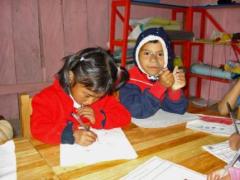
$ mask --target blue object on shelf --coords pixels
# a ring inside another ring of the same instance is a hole
[[[208,76],[221,78],[225,79],[229,79],[230,80],[234,78],[235,74],[236,73],[230,73],[232,72],[225,71],[217,67],[206,64],[192,64],[191,68],[191,72],[196,74]]]

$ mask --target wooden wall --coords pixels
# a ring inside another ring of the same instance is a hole
[[[24,92],[33,93],[40,90],[51,82],[55,73],[59,70],[62,65],[61,58],[80,49],[91,46],[102,46],[106,48],[109,34],[109,20],[110,0],[0,0],[0,76],[0,114],[4,115],[8,120],[10,118],[17,132],[19,128],[18,115],[18,105],[17,94]]]
[[[62,65],[61,58],[66,55],[86,47],[93,46],[100,46],[107,47],[107,43],[109,38],[109,27],[110,18],[111,0],[0,0],[0,96],[0,114],[11,120],[16,131],[19,131],[18,108],[18,103],[17,96],[19,93],[26,92],[33,94],[49,84],[53,79],[54,75]],[[239,31],[240,14],[238,12],[239,8],[235,10],[227,9],[215,10],[210,10],[213,15],[226,31],[231,32]],[[131,13],[131,18],[143,18],[149,16],[160,16],[164,18],[170,18],[170,10],[167,9],[155,8],[136,7],[132,6]],[[162,3],[189,5],[198,5],[209,2],[215,2],[212,0],[205,1],[201,0],[188,0],[184,1],[174,0],[161,0]],[[211,83],[211,93],[215,99],[219,99],[228,88],[228,85],[217,84],[222,88],[213,88]],[[220,51],[215,50],[214,57],[214,62],[225,62],[225,55],[219,54]],[[203,97],[208,97],[209,84],[205,83],[205,89],[202,93]],[[205,59],[211,59],[211,49],[208,47]],[[232,56],[230,50],[226,56]],[[209,27],[208,34],[213,30]],[[198,24],[194,28],[199,29]],[[117,29],[121,28],[119,24]]]

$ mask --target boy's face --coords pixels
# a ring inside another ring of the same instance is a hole
[[[102,93],[96,93],[86,88],[86,87],[79,83],[77,83],[71,87],[71,93],[75,101],[79,104],[85,106],[93,104],[95,102],[101,98],[104,94]]]
[[[164,57],[163,50],[162,46],[160,42],[152,43],[153,42],[148,42],[142,46],[139,52],[139,62],[141,65],[141,66],[146,73],[150,75],[157,75],[163,70],[164,66]]]

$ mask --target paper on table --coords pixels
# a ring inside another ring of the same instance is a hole
[[[137,155],[135,151],[125,135],[121,129],[122,128],[114,128],[116,129],[106,130],[102,130],[90,129],[93,131],[98,135],[98,138],[96,142],[89,146],[84,147],[77,144],[71,145],[65,144],[61,144],[60,147],[60,165],[63,166],[70,166],[83,163],[86,164],[91,164],[103,161],[115,160],[120,159],[134,159],[138,156]]]
[[[121,180],[136,180],[155,179],[170,180],[174,179],[175,180],[206,180],[206,176],[197,172],[174,163],[154,156],[150,159],[132,171],[127,175],[121,178]]]
[[[14,140],[11,140],[1,145],[0,146],[0,179],[3,180],[13,180],[17,179],[16,172],[16,160],[15,149],[15,145],[13,141]]]
[[[195,121],[187,122],[187,123],[186,127],[191,129],[200,131],[216,135],[225,136],[230,136],[233,132],[234,134],[235,130],[232,124],[230,125],[223,124],[221,123],[217,123],[209,122],[201,120],[193,120]]]
[[[166,127],[174,125],[183,123],[185,122],[195,120],[200,118],[197,115],[189,113],[186,112],[186,113],[182,115],[174,113],[170,113],[162,110],[160,108],[160,110],[156,112],[153,116],[149,117],[150,118],[140,119],[132,118],[132,122],[138,126],[140,127],[149,128],[155,128]]]
[[[202,148],[211,154],[222,160],[227,163],[228,163],[232,160],[236,153],[236,151],[232,150],[229,146],[229,142],[227,141],[226,141],[219,143],[210,145],[206,145],[202,146]],[[237,161],[234,166],[236,167],[240,167],[240,162],[238,161]]]

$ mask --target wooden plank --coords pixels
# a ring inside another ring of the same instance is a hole
[[[37,0],[20,0],[18,1],[12,1],[12,16],[14,46],[15,56],[16,78],[18,83],[42,82],[42,75],[41,64],[40,53],[39,34],[38,13]]]
[[[27,83],[8,85],[1,85],[0,88],[0,95],[4,95],[20,93],[29,92],[39,91],[44,88],[51,84],[51,82],[46,82],[44,83]]]
[[[12,36],[12,18],[11,13],[12,15],[11,6],[11,1],[7,0],[1,0],[0,3],[0,18],[1,16],[0,25],[0,74],[0,84],[12,84],[16,82],[15,72],[14,57],[13,39]]]
[[[30,142],[26,139],[19,139],[14,139],[16,151],[17,169],[17,178],[20,179],[39,179],[40,177],[44,177],[44,179],[58,179],[55,175],[51,168],[47,163],[41,156],[34,148]]]
[[[41,34],[40,38],[42,54],[42,65],[44,69],[44,81],[47,80],[52,80],[54,75],[55,75],[62,66],[63,62],[61,60],[64,55],[64,43],[63,22],[62,5],[61,0],[56,0],[52,1],[46,0],[40,0],[42,1],[38,1],[39,5],[39,10],[40,30]]]
[[[89,37],[88,41],[88,45],[91,46],[100,46],[106,48],[107,48],[107,44],[109,37],[109,33],[110,23],[109,25],[110,19],[110,4],[109,0],[103,0],[99,1],[93,0],[88,0],[87,3],[87,23],[88,37]]]
[[[88,37],[87,20],[87,15],[86,0],[63,0],[63,13],[64,25],[63,23],[64,29],[64,39],[65,51],[65,55],[73,53],[83,48],[89,47],[88,46]]]

